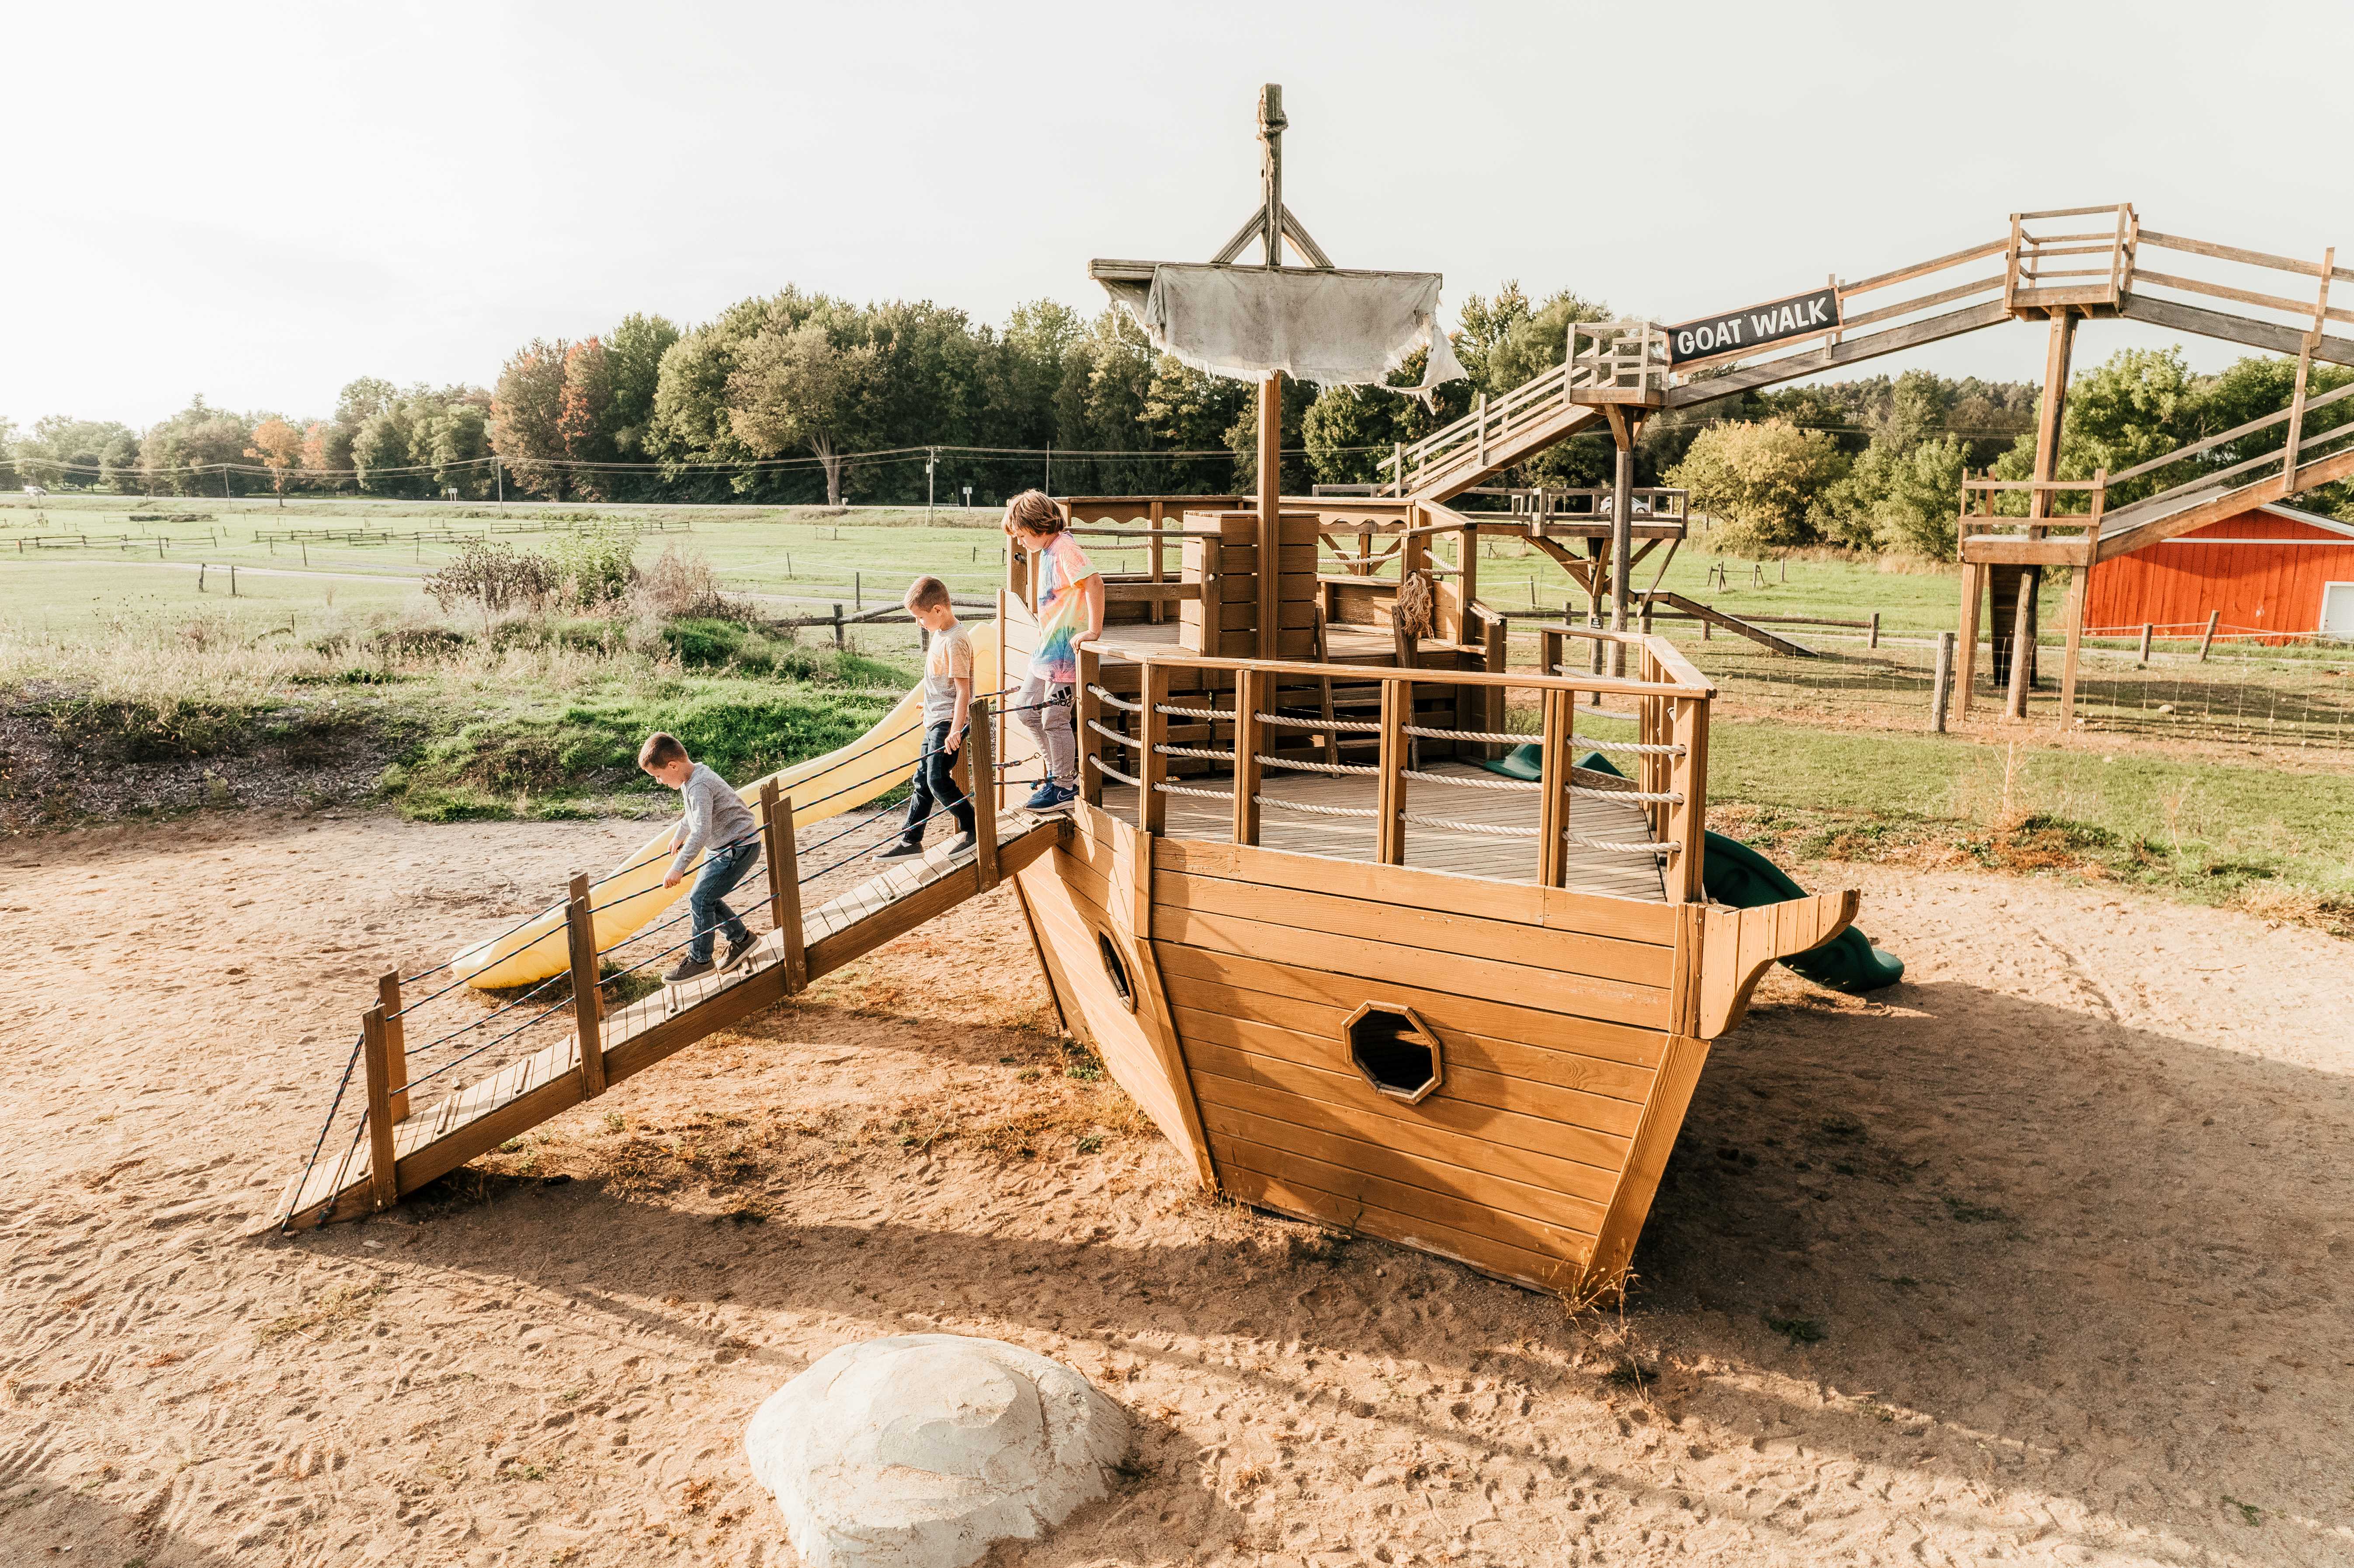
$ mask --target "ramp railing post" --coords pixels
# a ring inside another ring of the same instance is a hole
[[[1382,864],[1401,864],[1404,861],[1404,769],[1406,759],[1406,741],[1403,727],[1413,710],[1413,683],[1404,680],[1383,680],[1381,697],[1376,810],[1377,860]]]
[[[967,726],[961,747],[966,754],[973,784],[970,792],[979,891],[987,892],[999,882],[995,771],[991,726],[991,704],[987,698],[976,697],[969,705]]]
[[[567,943],[583,1099],[593,1098],[604,1093],[606,1082],[601,1033],[601,984],[589,892],[590,881],[585,873],[575,873],[569,881],[567,916]]]
[[[1572,777],[1571,740],[1575,692],[1549,687],[1543,692],[1543,739],[1539,818],[1539,885],[1551,888],[1565,885],[1565,842],[1571,798],[1567,789]]]
[[[1171,679],[1168,666],[1148,661],[1142,667],[1140,723],[1141,759],[1138,822],[1139,830],[1150,835],[1165,832],[1168,795],[1159,787],[1168,777],[1171,758],[1161,750],[1169,742],[1171,726],[1168,715],[1161,711],[1170,697]]]
[[[391,1095],[392,1083],[388,1055],[385,1010],[379,1005],[368,1010],[363,1017],[363,1045],[367,1097],[366,1114],[370,1148],[370,1188],[373,1205],[380,1209],[396,1203],[398,1198]]]
[[[780,940],[785,988],[789,995],[806,989],[807,969],[798,873],[797,847],[791,802],[772,777],[762,781],[760,794],[765,857],[768,863],[772,920]]]
[[[410,1109],[407,1087],[408,1073],[405,1058],[405,1025],[401,1017],[400,978],[397,968],[381,976],[378,982],[378,1001],[385,1017],[386,1050],[388,1080],[393,1086],[390,1095],[390,1116],[395,1122],[408,1118]]]
[[[1235,756],[1233,774],[1233,840],[1235,843],[1257,845],[1259,837],[1261,808],[1258,802],[1263,769],[1258,758],[1265,736],[1257,715],[1272,692],[1267,671],[1250,667],[1237,672],[1235,686]]]

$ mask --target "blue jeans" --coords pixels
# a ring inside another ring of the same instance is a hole
[[[928,726],[925,737],[925,754],[916,764],[902,837],[908,842],[921,842],[928,819],[938,810],[948,810],[963,834],[975,832],[973,808],[964,790],[954,780],[951,770],[957,756],[946,750],[950,721],[938,721]]]
[[[733,945],[749,940],[748,929],[723,900],[750,869],[760,853],[760,840],[751,837],[729,849],[716,849],[706,852],[705,862],[689,895],[693,934],[687,955],[695,962],[707,962],[714,957],[715,933],[724,931]]]

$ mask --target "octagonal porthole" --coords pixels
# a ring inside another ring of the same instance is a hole
[[[1128,1011],[1134,1012],[1136,1005],[1132,984],[1127,966],[1117,946],[1108,932],[1098,932],[1098,955],[1103,969],[1121,1005]]]
[[[1352,1065],[1373,1091],[1409,1105],[1418,1103],[1440,1086],[1444,1070],[1441,1043],[1410,1007],[1369,1001],[1356,1008],[1343,1025],[1342,1035]]]

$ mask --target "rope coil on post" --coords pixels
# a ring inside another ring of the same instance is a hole
[[[1232,790],[1216,790],[1179,785],[1163,781],[1154,786],[1160,791],[1175,795],[1189,796],[1231,802],[1234,797]]]
[[[1380,773],[1377,765],[1327,763],[1300,759],[1286,758],[1254,753],[1256,760],[1263,766],[1278,767],[1339,776],[1372,776]]]
[[[1339,818],[1373,819],[1379,815],[1374,808],[1353,808],[1329,806],[1292,800],[1259,794],[1252,798],[1259,805],[1307,814]]]
[[[1087,759],[1095,766],[1099,773],[1131,787],[1141,788],[1140,780],[1134,777],[1124,774],[1104,763],[1099,757],[1091,755]]]

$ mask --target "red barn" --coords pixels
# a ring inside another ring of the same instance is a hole
[[[2176,637],[2203,630],[2211,612],[2220,616],[2219,634],[2283,640],[2321,632],[2354,640],[2354,524],[2276,503],[2261,505],[2094,567],[2084,620],[2088,635],[2133,635],[2147,622]]]

